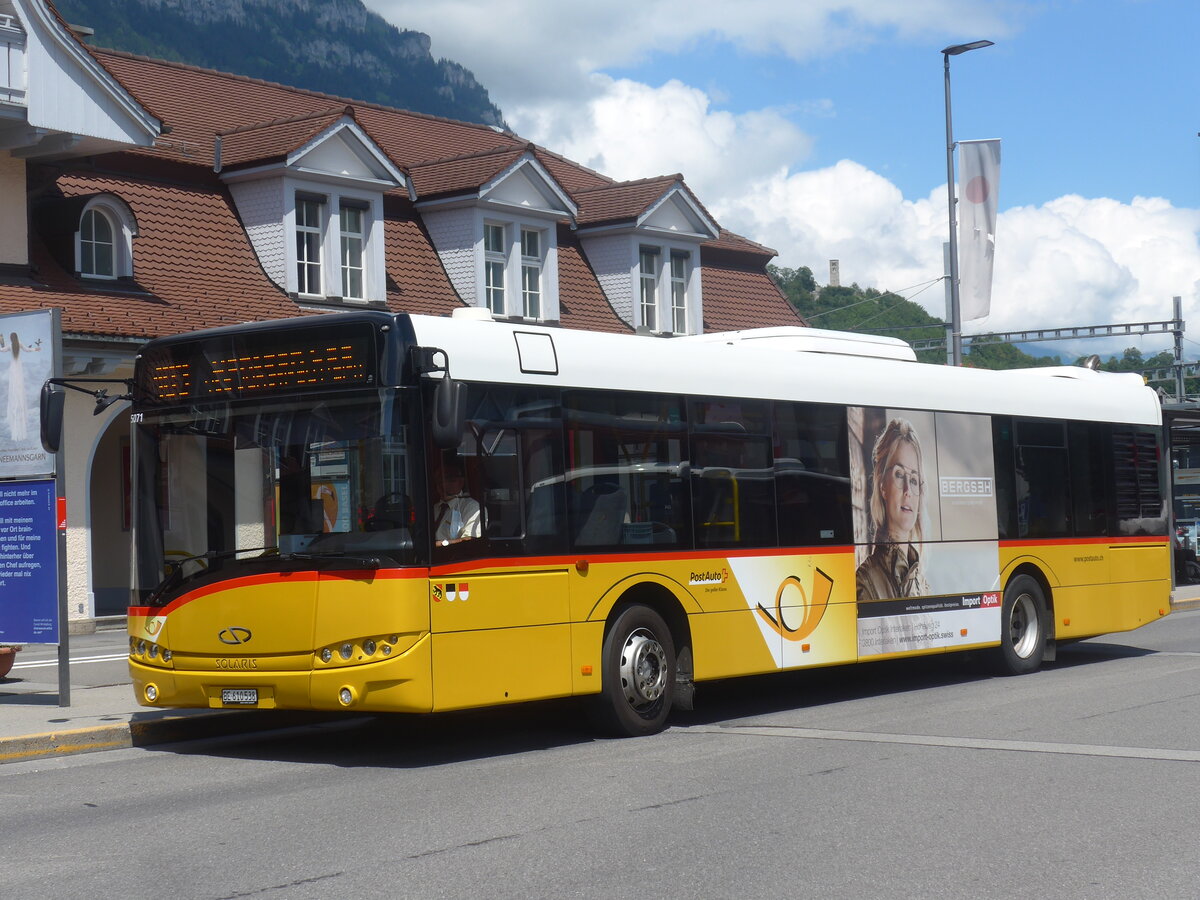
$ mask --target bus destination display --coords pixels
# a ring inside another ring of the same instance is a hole
[[[243,398],[256,395],[300,393],[322,389],[370,385],[375,383],[375,358],[372,334],[360,328],[333,333],[327,329],[236,340],[218,339],[159,348],[153,358],[144,360],[138,380],[149,402],[167,404],[207,398]]]

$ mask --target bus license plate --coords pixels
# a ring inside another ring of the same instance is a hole
[[[221,700],[223,705],[257,705],[258,701],[258,693],[257,689],[222,689],[221,694]]]

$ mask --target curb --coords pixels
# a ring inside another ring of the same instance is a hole
[[[1170,607],[1170,612],[1176,612],[1196,609],[1200,609],[1200,598],[1189,598],[1191,599],[1172,600]]]
[[[288,711],[259,710],[233,711],[221,710],[206,713],[131,721],[79,729],[47,732],[0,739],[0,764],[99,751],[151,746],[161,744],[288,728],[326,720],[327,714]]]

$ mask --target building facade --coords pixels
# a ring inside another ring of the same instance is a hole
[[[723,229],[678,174],[620,183],[503,130],[421,115],[198,68],[95,48],[45,0],[0,0],[0,39],[7,47],[7,70],[0,79],[0,231],[0,313],[61,309],[66,376],[128,378],[137,349],[147,338],[252,320],[367,308],[445,316],[462,306],[486,307],[496,316],[567,328],[673,335],[803,323],[765,273],[773,251]],[[95,415],[89,397],[68,396],[64,444],[68,538],[68,594],[72,628],[88,631],[99,618],[124,615],[129,586],[128,412],[118,403]]]

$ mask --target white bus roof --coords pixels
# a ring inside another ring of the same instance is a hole
[[[789,400],[904,409],[920,409],[1159,425],[1162,411],[1156,394],[1134,373],[1105,373],[1074,366],[997,371],[923,364],[898,356],[893,338],[866,339],[860,335],[829,337],[837,332],[817,332],[811,341],[800,340],[799,329],[766,329],[680,338],[611,334],[503,321],[411,315],[417,343],[447,351],[452,377],[467,381],[489,381],[635,391],[660,391],[684,394]],[[880,355],[864,355],[864,349],[879,345]]]

